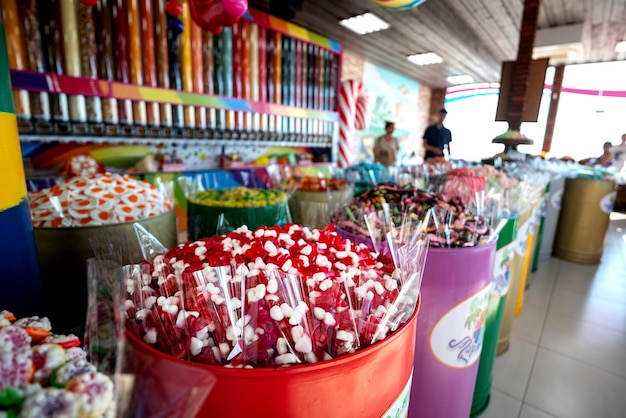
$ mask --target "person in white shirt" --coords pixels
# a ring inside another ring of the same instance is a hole
[[[614,157],[614,161],[612,165],[618,170],[626,170],[625,164],[626,160],[626,133],[621,136],[621,144],[611,148],[611,152],[613,153]]]

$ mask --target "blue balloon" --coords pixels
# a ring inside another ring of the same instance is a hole
[[[178,19],[169,19],[168,26],[171,31],[177,35],[179,35],[183,33],[184,29],[184,25],[182,21]]]

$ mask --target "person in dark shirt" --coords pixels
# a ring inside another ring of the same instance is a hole
[[[427,128],[423,136],[423,146],[426,152],[425,153],[424,160],[428,160],[429,158],[440,157],[444,157],[444,150],[447,150],[448,156],[450,156],[451,131],[443,126],[443,122],[447,116],[447,112],[445,108],[441,108],[438,113],[438,117],[436,122]]]

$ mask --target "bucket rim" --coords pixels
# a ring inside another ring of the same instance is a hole
[[[489,251],[491,247],[497,247],[497,240],[495,239],[488,243],[469,247],[433,247],[429,246],[428,251],[429,254],[433,252],[435,253],[448,254],[452,252],[474,253],[479,252],[485,251]]]
[[[139,219],[133,221],[114,223],[110,223],[99,225],[84,226],[64,227],[37,227],[33,226],[33,230],[48,231],[73,231],[75,230],[86,231],[98,229],[104,227],[108,227],[130,225],[134,224],[134,223],[151,221],[173,215],[175,216],[175,208],[173,207],[171,209],[158,215],[153,216]]]
[[[417,318],[421,304],[421,293],[420,293],[416,307],[409,319],[397,330],[385,339],[363,349],[333,359],[320,361],[316,363],[310,363],[285,367],[261,368],[238,368],[222,366],[210,365],[180,359],[159,351],[143,342],[125,327],[125,337],[130,340],[135,348],[159,358],[187,366],[192,367],[198,367],[213,373],[217,376],[227,374],[233,377],[240,378],[257,378],[276,377],[278,372],[282,375],[298,375],[308,373],[313,373],[353,363],[375,354],[383,350],[410,330],[410,327],[417,327]]]

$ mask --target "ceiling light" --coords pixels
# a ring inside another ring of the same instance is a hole
[[[351,30],[356,33],[363,35],[364,34],[375,32],[389,28],[389,24],[370,12],[364,14],[341,20],[339,23],[343,26]]]
[[[626,41],[621,41],[617,43],[615,47],[615,52],[620,53],[626,52]]]
[[[411,55],[407,57],[408,60],[416,64],[421,66],[425,65],[429,65],[441,63],[444,60],[440,56],[433,52],[427,52],[429,53],[424,53]]]
[[[473,82],[474,81],[473,77],[472,77],[468,75],[458,75],[456,76],[449,76],[447,77],[447,81],[452,84],[458,85],[461,84],[468,84]]]

